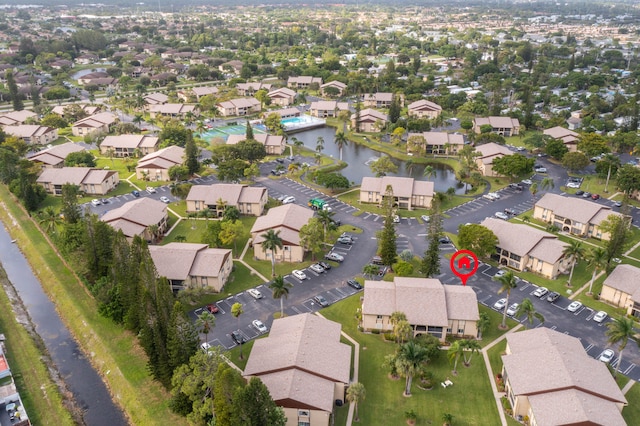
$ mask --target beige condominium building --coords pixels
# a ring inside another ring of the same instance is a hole
[[[419,181],[412,178],[384,176],[379,178],[373,177],[363,177],[360,189],[360,202],[381,204],[389,186],[391,187],[395,205],[401,209],[412,210],[416,208],[430,208],[434,193],[434,182],[430,181]]]

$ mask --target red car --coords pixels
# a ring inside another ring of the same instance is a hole
[[[594,194],[590,197],[594,200],[597,200],[601,197],[597,194]]]
[[[206,308],[210,313],[214,314],[219,312],[217,305],[213,304],[208,304],[206,307]]]

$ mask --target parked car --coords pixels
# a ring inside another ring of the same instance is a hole
[[[350,279],[351,280],[347,280],[347,285],[357,290],[358,290],[362,289],[362,285],[358,282],[356,280]]]
[[[553,303],[554,302],[559,298],[560,294],[556,292],[550,292],[548,295],[546,300],[549,302]]]
[[[531,185],[533,184],[531,183],[533,183],[531,179],[525,179],[521,181],[522,184]]]
[[[332,260],[340,263],[344,261],[344,257],[342,255],[332,252],[331,252],[326,255],[325,254],[325,259]]]
[[[512,303],[508,308],[506,314],[510,316],[516,315],[515,314],[519,307],[519,304],[517,303]]]
[[[295,197],[291,196],[286,196],[282,201],[283,204],[286,204],[295,203],[296,200]]]
[[[494,192],[490,192],[488,193],[483,195],[483,198],[488,199],[492,201],[498,200],[500,197],[500,195]]]
[[[575,195],[578,196],[583,196],[584,192],[585,191],[579,190],[575,192]]]
[[[593,320],[598,323],[602,323],[607,317],[609,315],[605,312],[603,311],[599,311],[594,315]]]
[[[451,240],[447,237],[440,237],[439,239],[439,243],[442,244],[451,244]]]
[[[331,265],[323,261],[321,261],[317,263],[321,266],[327,271],[331,269]]]
[[[589,192],[584,192],[582,195],[583,198],[589,198],[593,195]]]
[[[108,204],[109,202],[109,200],[104,198],[101,198],[100,201],[102,204]]]
[[[320,295],[316,295],[313,300],[320,305],[320,306],[325,307],[329,306],[329,302],[322,296]]]
[[[155,188],[150,186],[149,185],[146,189],[147,192],[150,193],[155,193],[157,192]]]
[[[575,312],[580,309],[583,305],[581,302],[577,301],[573,301],[567,308],[567,311],[570,312]]]
[[[97,206],[101,205],[101,201],[98,199],[93,199],[92,198],[91,203],[93,206]]]
[[[261,299],[263,296],[259,290],[251,288],[253,289],[248,289],[247,292],[251,296],[256,299]]]
[[[169,198],[165,196],[161,196],[163,197],[160,197],[160,201],[164,203],[169,204],[171,202]]]
[[[615,353],[612,349],[605,349],[601,354],[598,359],[598,360],[606,363],[610,363],[614,357]]]
[[[309,266],[310,267],[308,268],[317,273],[324,273],[325,271],[325,269],[320,265],[316,263]]]
[[[394,215],[393,218],[393,223],[400,223],[400,217],[398,215]]]
[[[201,347],[201,348],[205,353],[208,352],[211,347],[211,346],[208,342],[204,342],[200,345]]]
[[[510,188],[514,189],[518,191],[522,191],[523,190],[523,186],[521,184],[515,183],[511,183],[510,185],[509,183],[509,188]]]
[[[343,244],[351,245],[353,242],[351,238],[349,237],[339,237],[337,241],[338,243]]]
[[[239,345],[245,343],[245,339],[243,335],[237,330],[231,332],[231,337],[234,342]]]
[[[503,276],[504,274],[505,276],[506,271],[501,269],[499,270],[494,274],[494,278],[498,278]]]
[[[540,166],[533,169],[538,173],[547,173],[547,171],[546,167]]]
[[[257,329],[259,333],[266,333],[268,330],[266,326],[262,321],[258,320],[254,320],[253,322],[252,320],[252,325]]]
[[[565,185],[569,188],[573,188],[576,189],[580,187],[580,183],[573,182],[569,182]]]
[[[421,218],[422,219],[424,223],[429,223],[430,219],[430,216],[426,215],[422,215]]]
[[[498,310],[500,311],[504,309],[506,305],[507,301],[507,299],[506,298],[502,298],[500,299],[494,303],[493,307]]]
[[[206,308],[210,313],[214,314],[219,312],[219,309],[216,304],[208,304],[206,307]]]
[[[496,212],[495,211],[494,216],[500,219],[507,220],[509,219],[509,217],[506,213],[502,212]]]
[[[135,197],[137,198],[140,197],[140,192],[136,190],[132,190],[134,191],[131,191],[131,194]]]
[[[539,287],[534,291],[533,295],[539,298],[541,298],[545,296],[548,292],[548,289],[545,287]]]
[[[306,280],[307,278],[306,274],[303,272],[299,270],[293,270],[291,274],[300,280]]]
[[[597,200],[601,197],[597,194],[592,194],[591,198],[593,199],[591,200]]]
[[[518,213],[513,209],[509,208],[505,208],[504,211],[505,214],[516,216]]]
[[[614,204],[614,206],[619,207],[623,206],[622,205],[622,202],[620,201],[616,201]]]

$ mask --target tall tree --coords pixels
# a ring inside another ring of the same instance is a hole
[[[61,189],[62,203],[61,213],[66,223],[70,224],[74,224],[80,221],[81,213],[78,202],[78,198],[80,194],[80,190],[77,185],[69,184],[64,184]]]
[[[500,289],[498,290],[498,294],[506,292],[506,302],[505,307],[503,310],[503,317],[501,325],[501,328],[506,329],[506,306],[509,306],[509,300],[511,291],[517,287],[517,283],[516,278],[512,271],[508,271],[503,275],[498,277],[494,277],[494,280],[498,281],[501,285]]]
[[[189,175],[194,175],[199,171],[200,167],[199,160],[198,162],[199,151],[193,138],[189,138],[186,142],[185,149],[185,166],[187,167]]]
[[[582,242],[575,240],[571,240],[568,246],[565,247],[562,254],[566,257],[570,259],[571,265],[571,269],[569,277],[567,284],[570,288],[575,265],[585,256],[585,250],[582,246]]]
[[[383,205],[382,207],[385,215],[383,229],[378,232],[378,251],[384,265],[390,267],[396,262],[397,256],[397,245],[396,241],[397,237],[396,229],[393,220],[394,200],[393,191],[391,185],[388,185],[383,198]]]
[[[391,159],[388,155],[383,155],[377,160],[371,163],[369,167],[370,167],[371,171],[375,173],[377,177],[381,177],[386,175],[389,173],[397,173],[398,167]]]
[[[592,295],[592,288],[597,272],[601,270],[605,269],[608,263],[608,257],[607,252],[604,248],[598,247],[594,247],[589,250],[586,256],[587,260],[589,266],[593,268],[592,278],[591,279],[587,295]]]
[[[167,348],[170,368],[173,370],[182,365],[189,362],[190,357],[198,350],[199,338],[198,333],[192,321],[190,321],[185,312],[184,308],[179,301],[175,301],[170,320],[167,339]]]
[[[280,317],[284,317],[284,308],[283,303],[284,299],[288,298],[289,293],[289,289],[293,287],[293,285],[285,281],[283,277],[280,275],[273,280],[269,287],[272,291],[274,299],[280,299]]]
[[[479,314],[479,319],[477,323],[478,335],[478,339],[480,340],[482,339],[482,335],[489,327],[491,323],[491,317],[485,312],[481,311]]]
[[[171,393],[172,397],[171,406],[175,411],[179,406],[181,414],[187,415],[190,420],[197,424],[206,424],[213,418],[214,412],[214,388],[217,377],[217,371],[222,361],[218,347],[212,347],[208,352],[198,351],[191,357],[188,364],[184,364],[176,369],[173,374]],[[187,405],[186,409],[181,406]]]
[[[448,350],[449,361],[454,363],[453,370],[453,374],[456,375],[457,373],[457,364],[459,360],[462,356],[464,352],[464,346],[467,340],[457,340],[453,342]]]
[[[608,343],[612,345],[618,345],[619,357],[616,369],[616,375],[620,372],[620,368],[622,363],[623,353],[629,340],[634,338],[635,334],[634,327],[635,323],[633,319],[623,316],[618,318],[617,318],[607,324],[606,336],[608,337]]]
[[[232,305],[231,309],[231,313],[233,317],[237,319],[238,325],[239,327],[239,318],[244,312],[243,307],[244,306],[240,303],[237,302]],[[240,343],[240,359],[243,359],[242,348],[242,343]]]
[[[245,134],[246,140],[255,140],[254,135],[252,127],[249,121],[247,120],[246,126],[246,130]]]
[[[24,109],[24,104],[21,96],[18,90],[18,87],[13,74],[13,71],[9,69],[5,73],[5,77],[9,91],[10,96],[12,101],[13,109],[17,111],[20,111]]]
[[[442,216],[440,210],[440,201],[434,197],[432,204],[432,213],[427,228],[427,240],[429,241],[429,245],[421,262],[421,271],[424,276],[428,278],[436,276],[440,274],[440,240],[443,231],[442,224]]]
[[[275,231],[272,229],[270,229],[265,233],[260,236],[264,239],[262,243],[262,248],[265,253],[268,249],[271,252],[272,276],[275,277],[275,254],[277,249],[283,249],[283,243],[282,239],[279,235],[281,231]]]
[[[237,391],[234,397],[233,411],[234,413],[234,425],[251,426],[261,426],[265,425],[274,426],[285,426],[287,421],[283,409],[277,406],[273,400],[267,388],[259,378],[252,376],[247,385]]]
[[[337,132],[335,136],[334,142],[335,142],[339,149],[339,158],[341,162],[342,160],[343,147],[348,144],[348,140],[346,137],[344,132]]]
[[[525,298],[518,307],[514,316],[518,318],[523,315],[525,315],[529,324],[529,325],[533,325],[534,318],[541,322],[539,323],[544,323],[545,320],[543,315],[536,311],[534,306],[532,302],[529,298]]]
[[[468,225],[460,225],[458,229],[458,241],[460,249],[471,250],[480,258],[484,258],[488,257],[494,253],[498,244],[498,237],[488,228],[478,224],[470,224]]]
[[[601,232],[609,234],[609,238],[605,243],[605,248],[607,252],[607,262],[610,263],[613,258],[622,256],[626,244],[631,236],[629,219],[624,217],[613,215],[609,215],[600,225]]]
[[[325,240],[323,226],[318,217],[312,217],[308,223],[302,226],[299,232],[301,245],[306,251],[310,251],[313,259],[323,251],[323,241]]]
[[[322,136],[318,136],[315,149],[317,153],[321,153],[324,149],[324,139]]]
[[[413,376],[419,372],[422,367],[428,360],[428,350],[416,342],[412,340],[400,346],[396,359],[398,370],[405,378],[404,396],[411,396],[411,387]]]
[[[635,190],[640,190],[640,168],[635,166],[626,164],[621,167],[617,172],[617,184],[618,188],[624,192],[627,198],[631,196]]]
[[[366,393],[365,386],[359,382],[355,382],[350,384],[347,390],[346,398],[350,403],[354,404],[355,410],[354,421],[359,422],[359,414],[358,409],[359,403],[365,399]]]
[[[239,371],[233,367],[224,363],[220,363],[216,372],[213,393],[213,409],[215,416],[215,424],[222,425],[233,425],[235,415],[233,402],[236,394],[238,392],[246,386],[245,381]]]
[[[215,326],[215,317],[212,313],[205,309],[198,316],[196,320],[196,326],[201,332],[205,334],[205,342],[208,342],[208,335]]]
[[[462,343],[464,348],[463,357],[463,361],[465,366],[469,366],[471,364],[471,360],[474,353],[479,353],[482,348],[480,344],[477,340],[473,339],[465,339],[460,342]]]

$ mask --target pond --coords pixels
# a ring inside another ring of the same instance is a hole
[[[368,165],[384,154],[364,146],[353,143],[343,146],[342,155],[342,160],[349,165],[339,172],[349,179],[354,185],[359,185],[365,176],[375,176]],[[407,170],[406,162],[395,159],[391,159],[398,167],[398,172],[390,175],[405,177],[411,177],[421,180],[430,180],[434,181],[436,192],[446,192],[448,188],[453,187],[459,195],[464,193],[464,185],[458,182],[455,176],[455,172],[448,165],[433,162],[432,166],[436,171],[436,176],[428,179],[423,176],[425,165],[414,165]],[[324,138],[324,149],[321,153],[337,159],[341,157],[338,148],[334,141],[336,129],[331,127],[323,127],[293,134],[288,140],[294,137],[303,142],[304,146],[314,151],[319,137]]]

